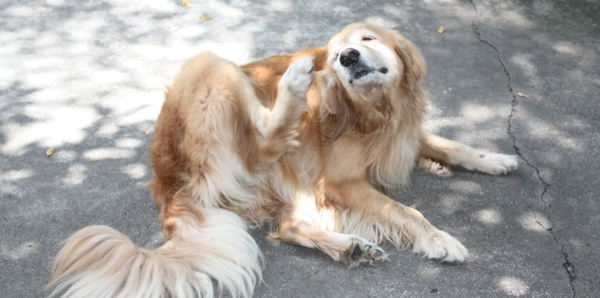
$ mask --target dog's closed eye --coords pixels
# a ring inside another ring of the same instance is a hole
[[[364,36],[363,38],[362,36],[362,41],[368,41],[375,40],[375,37],[369,36]]]

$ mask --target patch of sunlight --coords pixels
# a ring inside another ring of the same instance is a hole
[[[419,276],[431,279],[440,277],[439,276],[441,271],[439,267],[433,267],[422,265],[417,270]]]
[[[443,208],[443,213],[447,215],[455,212],[461,209],[462,207],[462,203],[466,202],[468,199],[465,195],[459,194],[445,194],[441,196],[440,197],[439,201]]]
[[[518,54],[520,55],[515,55],[510,58],[510,61],[514,64],[520,67],[522,71],[524,71],[527,77],[537,77],[538,73],[538,71],[536,65],[531,61],[534,57],[532,55],[528,54]]]
[[[112,136],[117,133],[119,132],[119,126],[113,123],[108,123],[103,125],[98,129],[97,133],[98,135],[107,137]]]
[[[0,256],[10,259],[15,260],[26,258],[37,250],[37,246],[33,241],[24,242],[24,243],[14,248],[9,248],[4,244],[0,245]]]
[[[581,54],[581,47],[573,43],[569,42],[558,42],[552,46],[555,51],[561,54],[566,54],[577,55]]]
[[[33,176],[33,170],[21,169],[19,170],[12,170],[5,173],[0,176],[2,179],[0,180],[7,181],[15,181],[29,178]]]
[[[140,179],[144,177],[147,173],[147,168],[144,164],[138,163],[134,163],[136,164],[132,164],[122,167],[122,172],[128,175],[133,179]]]
[[[137,148],[145,144],[144,142],[138,139],[130,138],[123,138],[116,141],[116,147],[123,148]]]
[[[17,73],[15,70],[7,68],[0,68],[0,89],[4,89],[6,90],[10,89],[10,86],[12,82],[13,78],[17,77]],[[9,101],[5,100],[1,103],[0,104],[0,108],[2,104],[7,104],[8,102]],[[2,42],[1,39],[0,42]]]
[[[291,10],[292,9],[292,5],[291,1],[287,0],[273,0],[268,3],[269,10],[273,11],[282,12],[287,12]]]
[[[533,26],[533,22],[528,18],[521,13],[514,10],[507,9],[501,11],[499,19],[509,23],[514,26],[524,28],[528,28]]]
[[[372,24],[378,26],[388,28],[392,28],[398,25],[398,24],[395,20],[393,21],[387,18],[380,16],[371,16],[364,19],[364,22]]]
[[[554,124],[537,121],[528,121],[524,123],[527,126],[526,131],[531,135],[543,139],[552,139],[555,143],[560,145],[564,148],[574,150],[581,151],[583,147],[581,142],[576,138],[566,131],[557,128]],[[532,114],[533,112],[522,109],[520,112],[522,119],[532,119],[537,116]]]
[[[475,217],[479,222],[490,225],[500,224],[502,220],[502,216],[500,212],[496,210],[492,209],[484,209],[475,213]]]
[[[81,142],[86,136],[84,129],[92,125],[100,115],[92,108],[78,106],[55,104],[42,104],[27,106],[22,114],[37,121],[28,124],[8,123],[2,127],[2,132],[6,138],[6,142],[0,147],[2,152],[6,154],[22,154],[25,147],[33,144],[44,147],[58,147],[65,144],[75,144]]]
[[[0,193],[4,195],[8,195],[8,196],[13,198],[18,199],[22,198],[23,194],[23,190],[19,187],[11,183],[0,183]],[[0,182],[4,182],[2,181],[0,181]]]
[[[427,0],[423,2],[429,3],[432,2],[436,4],[437,5],[441,4],[439,3],[453,4],[457,4],[457,1],[455,0],[441,0],[431,1]]]
[[[478,123],[486,122],[493,119],[493,118],[498,116],[498,110],[494,110],[492,106],[480,104],[472,104],[466,103],[461,105],[461,115],[466,118],[471,122],[480,122]]]
[[[160,111],[161,105],[147,105],[149,106],[142,107],[138,109],[134,112],[122,117],[119,117],[118,122],[119,126],[127,126],[143,122],[154,122],[158,117]]]
[[[10,4],[8,7],[3,8],[3,13],[6,17],[25,18],[31,16],[31,9],[28,5],[16,6],[12,6],[11,8]]]
[[[54,6],[61,6],[65,4],[65,0],[45,0],[45,2],[43,2],[47,5]]]
[[[146,15],[149,11],[153,10],[158,11],[165,13],[178,13],[181,8],[178,1],[122,1],[110,0],[106,1],[105,2],[111,3],[110,14],[113,15],[136,15],[136,13],[143,12],[142,15]]]
[[[70,162],[76,159],[78,156],[77,152],[76,152],[72,150],[64,150],[60,148],[56,148],[56,150],[53,156],[52,157],[57,160],[59,161],[66,162]]]
[[[75,165],[71,165],[67,171],[67,174],[62,180],[63,183],[73,186],[78,185],[85,181],[86,177],[87,178],[86,174],[87,168],[82,164],[73,164]]]
[[[513,277],[503,277],[498,280],[496,286],[501,290],[508,295],[513,296],[518,296],[527,295],[529,292],[529,287],[523,280]]]
[[[528,231],[541,232],[545,232],[552,227],[552,223],[548,220],[547,216],[539,212],[535,211],[527,212],[523,213],[517,217],[517,221],[520,223],[521,227]]]
[[[116,159],[122,159],[131,158],[135,156],[135,151],[128,149],[106,148],[96,148],[98,149],[87,150],[83,155],[84,158],[90,160],[95,160]]]
[[[232,40],[210,41],[202,41],[201,45],[191,45],[180,41],[179,38],[174,39],[173,44],[169,44],[170,48],[165,49],[166,52],[178,52],[181,58],[189,58],[199,53],[197,48],[201,47],[205,51],[217,53],[219,56],[232,61],[237,64],[245,63],[251,60],[250,52],[251,54],[253,51],[252,42],[249,36],[244,36],[240,33],[235,36],[230,38]],[[177,67],[180,67],[180,64],[176,64]],[[179,53],[179,48],[181,48],[181,52]]]
[[[286,47],[290,47],[291,48],[298,44],[300,39],[305,35],[305,32],[301,30],[297,29],[289,29],[291,30],[287,30],[285,34],[281,37],[281,41]]]
[[[456,181],[453,181],[448,188],[454,191],[462,193],[477,194],[482,194],[482,187],[477,183],[472,181],[464,180],[460,180]]]
[[[157,117],[163,100],[163,93],[159,91],[141,91],[131,88],[123,88],[123,89],[103,100],[102,105],[103,107],[111,109],[112,116],[116,117],[119,125],[125,123],[129,124],[147,120],[151,117]],[[149,104],[153,104],[156,106],[151,109],[152,114],[141,117],[134,117],[137,119],[129,120],[127,119],[147,109]],[[160,85],[157,87],[161,88],[164,86]]]

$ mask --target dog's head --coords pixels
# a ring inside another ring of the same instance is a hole
[[[376,129],[380,122],[390,117],[391,110],[400,108],[396,105],[403,105],[402,101],[412,101],[419,100],[423,97],[421,89],[425,76],[425,62],[420,52],[412,43],[395,31],[363,23],[350,24],[331,39],[328,45],[326,69],[321,73],[321,91],[325,108],[330,114],[335,115],[339,125],[348,125],[352,120],[344,120],[361,112],[361,121],[366,120],[364,116],[365,109],[374,109],[372,123],[366,123],[365,133]],[[339,126],[334,136],[339,135]],[[363,125],[365,123],[354,123],[354,125]]]
[[[392,86],[398,83],[402,83],[408,88],[419,88],[425,76],[425,63],[420,52],[411,42],[395,31],[363,23],[350,24],[331,39],[328,45],[328,65],[331,71],[335,72],[346,89],[365,87],[381,87]]]

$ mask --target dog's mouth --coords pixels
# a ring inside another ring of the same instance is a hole
[[[358,80],[374,72],[378,72],[384,74],[385,74],[389,71],[386,67],[382,67],[378,69],[373,68],[369,67],[361,66],[356,65],[356,66],[350,68],[350,76],[349,83],[351,84],[356,80]]]
[[[366,63],[365,62],[360,51],[354,48],[348,47],[341,52],[337,55],[339,63],[342,67],[346,68],[349,73],[349,77],[348,81],[351,85],[355,81],[367,76],[372,73],[377,72],[384,74],[388,73],[388,68],[385,67],[375,68]]]

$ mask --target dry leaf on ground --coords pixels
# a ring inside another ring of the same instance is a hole
[[[438,33],[441,34],[445,32],[445,28],[442,26],[440,26],[437,30]]]

